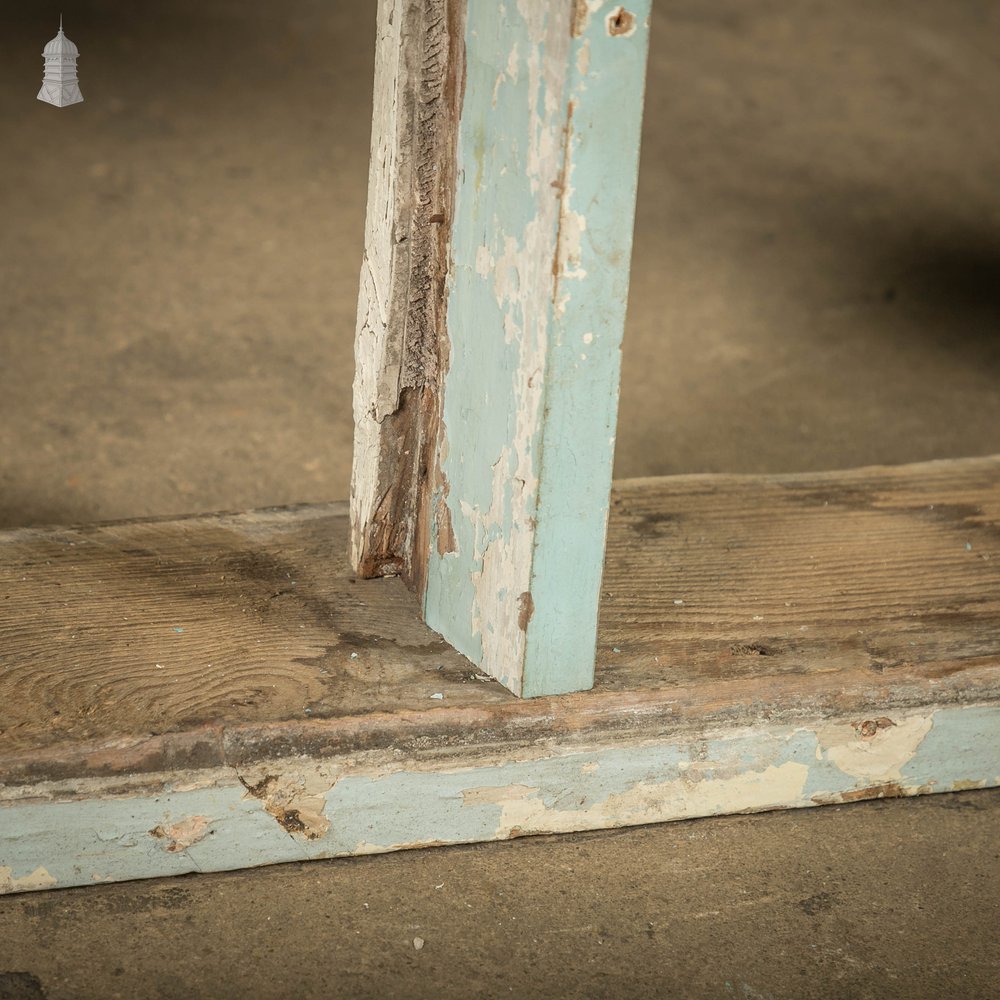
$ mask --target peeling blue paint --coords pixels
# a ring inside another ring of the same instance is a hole
[[[996,709],[988,706],[969,706],[961,709],[941,710],[934,714],[932,727],[923,741],[920,754],[916,755],[902,769],[903,778],[907,785],[926,785],[938,783],[950,786],[967,779],[969,775],[977,775],[990,784],[1000,783],[1000,720]]]
[[[517,693],[529,697],[592,687],[597,614],[613,456],[622,333],[627,293],[650,0],[629,4],[637,25],[628,37],[609,35],[607,17],[621,5],[600,2],[572,35],[576,2],[522,3],[476,5],[467,18],[465,95],[457,143],[458,175],[447,306],[449,365],[443,392],[443,433],[440,462],[455,545],[439,553],[439,525],[433,524],[424,615],[453,646]]]
[[[242,785],[233,785],[233,771],[217,772],[215,786],[156,794],[111,792],[120,780],[91,779],[74,800],[53,802],[5,800],[0,808],[0,891],[88,884],[92,882],[241,868],[288,861],[368,853],[432,844],[489,841],[519,834],[602,828],[742,811],[807,806],[839,801],[883,786],[880,776],[859,777],[837,766],[845,752],[897,776],[893,792],[911,793],[1000,784],[1000,707],[972,706],[898,718],[895,725],[867,740],[847,721],[672,738],[653,744],[608,746],[541,757],[446,768],[396,769],[385,773],[338,773],[335,761],[317,765],[300,759],[272,762],[269,769],[296,784],[314,786],[329,828],[315,839],[287,831]],[[204,820],[190,846],[177,846],[162,832],[193,818]]]

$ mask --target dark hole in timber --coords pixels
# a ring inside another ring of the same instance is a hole
[[[772,655],[772,650],[763,644],[757,643],[738,643],[731,645],[730,650],[731,654],[735,656],[767,656]]]

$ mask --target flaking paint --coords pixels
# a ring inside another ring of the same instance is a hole
[[[897,781],[902,776],[901,772],[931,728],[931,717],[915,716],[876,730],[871,736],[864,735],[857,724],[843,724],[818,731],[819,752],[834,763],[844,773],[873,782]],[[845,727],[851,728],[858,737],[853,739]]]
[[[524,697],[591,687],[618,392],[620,348],[627,291],[643,88],[649,1],[631,5],[639,27],[631,38],[609,36],[605,19],[620,4],[522,0],[515,4],[483,4],[467,17],[465,94],[457,142],[457,186],[448,289],[449,368],[444,378],[440,462],[454,547],[437,545],[438,524],[432,525],[425,612],[428,623],[488,673]],[[517,603],[530,592],[534,610],[525,630]],[[589,334],[587,357],[581,360],[578,343]]]
[[[276,775],[273,786],[313,799],[329,826],[312,838],[305,832],[290,833],[268,809],[267,795],[250,794],[231,768],[176,777],[158,793],[139,786],[129,795],[122,779],[86,779],[63,787],[0,789],[0,893],[199,871],[236,869],[286,861],[380,852],[427,845],[496,840],[526,834],[616,827],[683,818],[848,801],[892,787],[892,795],[1000,785],[1000,707],[966,706],[903,714],[864,745],[873,746],[884,736],[897,742],[882,745],[879,767],[860,768],[848,751],[866,741],[850,720],[667,737],[655,742],[547,749],[535,745],[508,751],[503,759],[483,754],[461,767],[439,765],[433,758],[401,760],[385,752],[319,762],[296,758],[261,763],[246,783],[257,788],[266,775]],[[172,852],[151,831],[156,828],[198,834]],[[896,728],[908,737],[890,737]]]
[[[15,876],[12,867],[0,865],[0,894],[44,889],[53,887],[57,885],[57,881],[43,866],[39,866],[23,875]]]

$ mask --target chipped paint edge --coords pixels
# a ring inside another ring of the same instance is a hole
[[[592,0],[582,18],[578,0],[519,1],[515,4],[484,5],[465,21],[466,85],[457,138],[455,211],[447,294],[448,367],[442,382],[442,411],[424,607],[427,623],[486,672],[522,697],[586,690],[593,684],[598,605],[611,481],[620,366],[636,188],[650,0],[629,4],[632,31],[615,33],[609,21],[622,12],[621,4]]]
[[[426,457],[433,445],[437,420],[436,392],[444,317],[443,280],[452,215],[455,123],[460,95],[461,45],[465,0],[378,0],[373,118],[364,250],[358,302],[353,399],[355,433],[351,486],[351,559],[358,574],[367,577],[401,575],[410,585],[420,585],[425,569],[423,540],[427,530]]]
[[[461,767],[437,762],[432,754],[400,760],[390,752],[367,752],[320,761],[304,757],[260,762],[247,773],[228,768],[121,779],[88,779],[0,789],[0,894],[187,873],[241,869],[276,863],[387,852],[417,847],[500,840],[519,836],[611,828],[716,815],[803,807],[1000,785],[1000,706],[988,704],[900,712],[892,718],[827,720],[764,728],[736,728],[635,743],[618,741],[582,748],[528,746],[476,759]]]

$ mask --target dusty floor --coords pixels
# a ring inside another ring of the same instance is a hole
[[[558,998],[714,998],[740,1000],[995,998],[1000,974],[1000,870],[996,861],[1000,792],[982,791],[772,814],[675,823],[621,832],[532,839],[204,876],[60,891],[7,899],[0,907],[0,967],[33,974],[44,994],[25,976],[18,994],[0,977],[0,997],[165,997],[403,997],[475,1000],[508,996]]]
[[[160,0],[139,5],[115,0],[0,0],[0,526],[257,506],[348,495],[353,317],[364,210],[374,5],[320,0]],[[790,471],[999,452],[1000,434],[1000,7],[986,0],[891,0],[878,4],[808,0],[658,0],[652,48],[616,474],[626,476],[692,471]],[[561,838],[54,893],[0,903],[0,997],[369,996],[997,997],[1000,902],[1000,793],[983,792]],[[58,111],[36,101],[43,45],[62,11],[79,48],[84,105]]]

